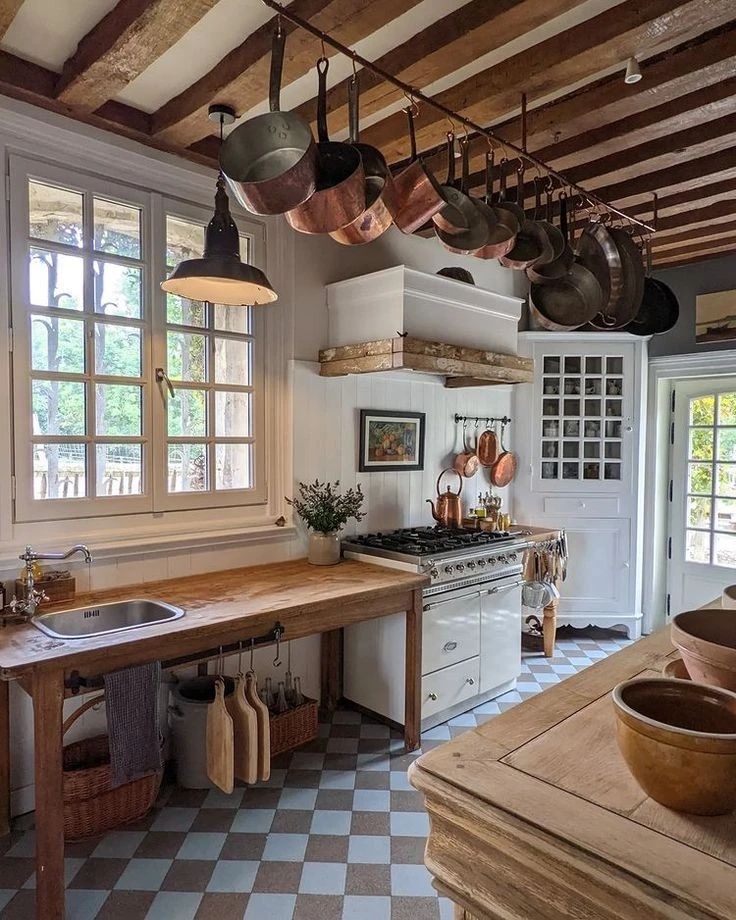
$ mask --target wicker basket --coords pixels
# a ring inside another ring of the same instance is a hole
[[[115,788],[111,788],[111,772],[108,736],[102,735],[75,742],[64,747],[63,764],[64,832],[66,841],[74,841],[99,835],[121,825],[138,819],[148,812],[156,800],[162,777],[162,770]],[[64,722],[63,730],[65,734],[81,715],[94,705],[104,700],[103,694],[85,702]]]
[[[270,748],[272,757],[301,745],[317,737],[318,731],[318,703],[313,700],[306,700],[305,703],[284,713],[270,715]]]

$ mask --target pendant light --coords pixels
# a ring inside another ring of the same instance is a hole
[[[259,268],[240,261],[240,239],[237,228],[230,213],[224,177],[220,170],[217,178],[214,214],[205,231],[204,253],[202,258],[185,260],[178,264],[161,286],[164,291],[192,300],[229,305],[241,305],[246,306],[270,303],[277,300],[278,296],[265,275]],[[212,105],[209,111],[209,118],[220,123],[220,139],[222,143],[224,123],[233,123],[235,118],[234,111],[227,106]]]

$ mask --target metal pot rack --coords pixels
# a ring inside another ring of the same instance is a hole
[[[288,21],[318,38],[323,44],[328,45],[362,67],[401,90],[410,102],[420,101],[446,116],[452,122],[457,122],[470,131],[483,136],[506,150],[513,151],[522,160],[527,162],[587,200],[593,206],[601,208],[638,228],[640,232],[655,233],[656,223],[649,224],[617,208],[581,186],[571,181],[567,177],[527,151],[525,139],[520,146],[499,137],[492,131],[461,115],[409,84],[397,78],[306,20],[275,0],[261,0],[264,4]],[[522,96],[523,119],[525,123],[526,96]]]
[[[455,413],[454,418],[456,424],[465,423],[463,424],[474,423],[477,425],[482,422],[484,422],[489,425],[499,423],[503,425],[508,425],[513,421],[509,416],[498,417],[466,416]]]

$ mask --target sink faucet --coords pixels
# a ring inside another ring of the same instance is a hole
[[[19,556],[20,560],[24,562],[26,570],[25,574],[24,597],[20,599],[14,597],[9,606],[11,616],[29,619],[34,616],[39,605],[48,598],[44,591],[36,589],[33,571],[34,563],[38,561],[58,561],[65,560],[78,553],[83,555],[86,563],[91,563],[92,559],[88,546],[81,544],[76,544],[66,552],[48,553],[39,553],[34,551],[30,545],[26,546],[24,553]]]

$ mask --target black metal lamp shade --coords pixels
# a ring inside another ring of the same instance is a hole
[[[230,305],[258,305],[274,302],[279,298],[264,273],[259,269],[241,261],[239,253],[239,237],[237,228],[230,214],[224,179],[221,174],[217,181],[217,190],[215,198],[215,212],[206,230],[203,258],[186,260],[178,264],[161,286],[164,291],[193,300]]]

